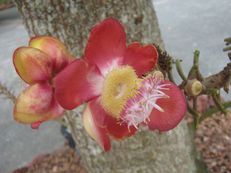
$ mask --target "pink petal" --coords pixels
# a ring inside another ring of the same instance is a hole
[[[36,122],[35,122],[31,124],[31,128],[34,129],[39,129],[40,126],[42,122],[40,121]]]
[[[16,101],[16,103],[14,109],[14,116],[15,120],[21,123],[31,124],[32,123],[38,122],[45,121],[51,118],[52,116],[49,112],[51,108],[52,96],[53,92],[51,86],[47,84],[35,84],[31,86],[30,86],[23,91],[19,96]]]
[[[13,62],[16,70],[19,75],[26,83],[31,84],[43,81],[46,81],[50,79],[51,77],[51,75],[52,65],[47,55],[38,49],[27,47],[21,47],[17,49],[16,49],[13,56]]]
[[[64,113],[64,108],[60,106],[60,105],[55,97],[54,91],[53,93],[53,97],[51,103],[49,112],[52,116],[51,115],[51,119],[56,119],[61,117]]]
[[[83,60],[82,59],[78,59],[74,61],[60,73],[56,76],[55,81],[55,86],[56,90],[55,91],[56,97],[61,106],[67,109],[72,109],[86,101],[87,101],[99,95],[100,94],[103,82],[103,79],[99,73],[95,66],[92,66],[88,64]]]
[[[29,43],[29,46],[32,47],[39,49],[47,54],[51,60],[53,64],[53,69],[56,73],[60,71],[70,62],[72,58],[67,49],[63,43],[57,39],[53,37],[47,36],[38,36],[32,38]]]
[[[136,42],[134,42],[128,46],[125,52],[123,64],[132,66],[136,71],[136,72],[139,77],[141,76],[152,69],[156,65],[158,57],[158,53],[156,49],[153,45],[149,45],[143,46]]]
[[[123,122],[122,124],[121,120],[117,120],[114,118],[110,116],[107,116],[105,121],[106,127],[107,125],[107,130],[110,135],[116,139],[120,139],[134,135],[137,130],[134,126],[132,126],[128,128],[128,125],[125,123]]]
[[[54,96],[51,102],[50,108],[48,112],[46,114],[50,115],[49,120],[60,118],[64,113],[64,110],[58,103],[55,99]],[[33,129],[39,129],[40,125],[45,121],[38,121],[33,123],[32,122],[31,127]]]
[[[184,96],[180,89],[174,84],[168,81],[166,81],[162,82],[169,85],[165,87],[170,89],[168,90],[163,90],[164,93],[170,97],[168,98],[162,98],[158,100],[157,101],[157,105],[159,105],[164,111],[165,112],[161,112],[154,108],[150,116],[150,120],[148,124],[149,128],[153,130],[157,129],[161,131],[167,131],[176,127],[183,118],[186,112],[186,101]]]
[[[110,18],[103,21],[97,25],[93,27],[85,50],[85,58],[92,63],[96,64],[100,70],[100,72],[104,75],[114,67],[119,65],[120,63],[121,65],[123,55],[126,47],[126,35],[124,31],[123,27],[117,20]]]
[[[105,128],[103,127],[98,126],[96,122],[95,115],[96,115],[94,111],[90,109],[89,105],[88,105],[85,110],[83,114],[83,124],[85,128],[85,129],[90,136],[102,147],[104,151],[109,151],[111,147],[111,145],[110,140]]]

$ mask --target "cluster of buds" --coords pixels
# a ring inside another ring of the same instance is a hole
[[[24,47],[20,47],[16,49],[13,55],[13,61],[16,71],[24,82],[28,84],[28,86],[18,97],[14,109],[14,119],[20,123],[31,124],[31,128],[38,128],[42,122],[57,118],[63,115],[64,110],[57,101],[55,97],[55,86],[53,80],[57,74],[61,72],[71,61],[73,59],[68,52],[64,45],[57,39],[52,37],[44,36],[31,38],[28,46]]]

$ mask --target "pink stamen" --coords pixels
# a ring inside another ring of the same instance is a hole
[[[158,78],[153,76],[149,76],[151,77],[146,78],[142,81],[141,86],[138,91],[138,94],[128,100],[122,112],[121,116],[122,122],[124,122],[128,124],[128,129],[131,126],[138,128],[138,125],[143,122],[147,124],[149,120],[149,116],[153,109],[156,109],[160,111],[160,112],[164,112],[164,110],[156,103],[158,99],[164,98],[168,98],[170,96],[167,96],[164,92],[164,90],[168,90],[167,86],[170,84],[161,84],[161,79]]]

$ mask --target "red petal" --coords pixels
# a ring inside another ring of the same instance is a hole
[[[110,116],[107,116],[105,122],[108,131],[111,136],[117,139],[121,139],[125,137],[128,137],[134,135],[137,130],[134,126],[131,126],[128,130],[128,125],[126,123],[122,123],[120,120],[116,120],[116,119]]]
[[[26,83],[31,84],[43,81],[46,81],[50,79],[51,75],[52,65],[48,58],[47,54],[46,54],[38,49],[27,47],[21,47],[17,49],[16,49],[13,56],[13,62],[16,70],[19,75]]]
[[[99,145],[105,150],[103,151],[109,151],[111,147],[111,145],[110,140],[105,128],[97,125],[95,117],[96,113],[93,109],[92,111],[89,106],[90,105],[88,105],[85,110],[83,114],[83,124],[86,130],[91,137],[96,140]]]
[[[63,43],[57,39],[53,37],[47,36],[37,36],[39,37],[34,37],[30,40],[29,45],[31,47],[33,47],[39,49],[47,54],[51,60],[53,64],[53,68],[56,73],[63,69],[71,60],[72,58],[67,49]]]
[[[100,97],[96,98],[92,100],[89,103],[88,101],[88,105],[90,109],[90,111],[91,109],[93,113],[94,111],[94,118],[97,125],[101,127],[105,127],[105,121],[107,116],[108,116],[106,112],[104,110],[100,104]]]
[[[139,77],[149,71],[156,65],[158,57],[158,53],[156,49],[153,45],[149,45],[143,46],[136,42],[131,44],[130,44],[125,51],[124,60],[123,64],[132,66],[136,71],[136,72]]]
[[[103,79],[99,73],[99,71],[94,67],[96,66],[91,66],[81,59],[78,59],[74,61],[60,73],[56,76],[55,81],[55,89],[56,87],[55,93],[57,99],[61,106],[67,109],[72,109],[86,101],[87,101],[99,95],[101,91],[101,88],[103,83]]]
[[[126,47],[126,35],[124,31],[123,26],[116,20],[111,18],[103,21],[94,27],[93,28],[90,35],[85,51],[85,58],[91,62],[97,65],[103,75],[107,75],[105,74],[114,66],[116,66],[122,62],[122,58]]]
[[[170,89],[168,90],[163,90],[164,93],[170,97],[168,98],[164,98],[157,100],[157,104],[165,111],[161,112],[154,108],[150,116],[150,121],[148,125],[151,130],[153,130],[157,129],[161,131],[167,131],[176,127],[183,118],[186,112],[186,101],[184,96],[180,89],[174,84],[168,81],[163,81],[164,84],[169,84],[169,85],[165,87]]]
[[[98,126],[106,128],[110,135],[117,139],[120,139],[124,137],[132,136],[136,131],[136,129],[133,125],[129,130],[127,124],[123,123],[120,122],[122,121],[117,120],[111,116],[106,113],[100,104],[100,97],[97,98],[92,100],[88,103],[89,109],[90,107],[91,112],[93,112],[95,122]]]

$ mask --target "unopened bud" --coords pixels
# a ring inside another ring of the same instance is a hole
[[[157,78],[161,80],[165,79],[164,78],[164,76],[162,72],[157,70],[151,73],[152,76]]]
[[[190,96],[196,96],[200,94],[202,90],[203,86],[202,86],[201,82],[195,79],[191,80],[189,80],[186,85],[185,88],[186,93]]]

